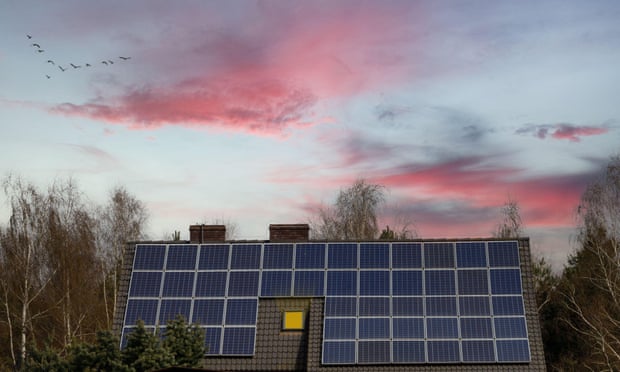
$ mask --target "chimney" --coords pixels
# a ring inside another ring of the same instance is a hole
[[[206,225],[203,224],[199,225],[190,225],[190,243],[200,243],[221,242],[225,242],[226,238],[226,229],[225,225]]]
[[[309,241],[309,224],[270,224],[269,227],[270,236],[269,241],[272,242],[288,242]]]

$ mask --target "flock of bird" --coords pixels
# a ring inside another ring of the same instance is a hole
[[[52,66],[56,66],[62,72],[69,70],[75,70],[79,69],[83,67],[88,68],[93,67],[92,63],[77,64],[71,63],[63,65],[57,63],[51,59],[47,59],[46,63]],[[36,42],[33,42],[29,45],[34,48],[36,53],[46,53],[46,50],[42,48],[40,44]],[[115,61],[107,58],[100,61],[100,64],[107,66],[114,65]],[[126,61],[131,59],[131,57],[125,56],[121,56],[117,58],[122,61]],[[33,41],[33,35],[25,35],[29,41]],[[48,79],[52,77],[49,73],[44,76]]]

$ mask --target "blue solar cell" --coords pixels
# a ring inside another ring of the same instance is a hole
[[[424,318],[393,318],[393,338],[415,338],[424,339]]]
[[[460,317],[461,337],[471,339],[487,338],[488,339],[493,337],[491,318],[470,318]]]
[[[263,271],[262,276],[261,292],[261,296],[272,296],[278,297],[291,296],[292,271]]]
[[[455,289],[455,271],[440,270],[442,271],[434,271],[426,270],[425,273],[425,283],[426,295],[452,295],[456,294]]]
[[[392,268],[422,268],[421,244],[419,243],[393,243],[392,248]]]
[[[324,321],[324,339],[328,340],[341,339],[356,339],[356,318],[326,318]]]
[[[246,271],[242,272],[230,272],[229,276],[228,289],[227,296],[241,296],[248,297],[246,296],[254,297],[258,296],[259,275],[259,271]]]
[[[459,295],[486,295],[489,293],[488,282],[488,274],[487,270],[458,270],[457,274],[458,284],[458,291]]]
[[[324,296],[324,271],[295,271],[294,282],[294,296]]]
[[[389,297],[359,297],[359,316],[390,316],[390,301]]]
[[[225,325],[256,325],[257,306],[258,307],[257,299],[228,299],[226,305],[226,318]]]
[[[495,360],[495,355],[493,341],[491,340],[462,340],[462,346],[463,362],[474,363],[479,362],[477,363],[494,362]]]
[[[526,329],[525,318],[523,317],[497,318],[497,316],[494,320],[495,328],[495,332],[496,338],[527,338],[527,333]]]
[[[458,338],[458,325],[457,318],[426,318],[427,332],[427,337],[433,339]]]
[[[489,296],[479,297],[464,297],[460,296],[459,299],[459,314],[462,316],[480,316],[491,315],[489,300]]]
[[[167,324],[167,322],[175,319],[177,315],[182,315],[187,322],[190,318],[191,300],[176,300],[162,300],[161,303],[159,315],[159,324],[163,325]]]
[[[519,267],[519,254],[518,243],[515,241],[508,242],[504,241],[500,241],[496,242],[488,242],[489,254],[489,263],[491,267]]]
[[[219,244],[217,245],[201,245],[200,250],[199,267],[198,265],[199,270],[224,270],[228,269],[229,254],[230,246],[226,244]]]
[[[209,299],[207,300],[195,300],[193,309],[192,318],[192,323],[203,325],[223,325],[224,299]]]
[[[121,338],[121,349],[123,349],[126,347],[127,343],[127,338],[135,329],[136,328],[125,327],[124,329],[123,327]]]
[[[423,299],[422,297],[392,297],[392,311],[394,316],[423,316],[424,314],[423,310],[424,306]]]
[[[227,272],[218,272],[198,272],[197,275],[195,297],[225,297],[226,288]]]
[[[193,290],[195,272],[166,272],[164,278],[163,288],[162,293],[162,297],[191,297]]]
[[[162,272],[135,272],[135,270],[132,274],[131,283],[129,292],[129,296],[134,297],[157,297],[160,295],[160,291]]]
[[[358,363],[363,364],[369,364],[380,363],[384,364],[390,362],[390,341],[360,341],[358,344]]]
[[[426,268],[455,268],[454,251],[454,245],[451,243],[424,243],[424,263]]]
[[[383,243],[361,243],[360,246],[360,268],[385,268],[385,269],[389,268],[389,244]]]
[[[328,271],[327,284],[327,295],[331,296],[346,295],[357,295],[357,271]]]
[[[497,316],[514,315],[524,315],[524,306],[522,297],[514,296],[492,296],[493,314]]]
[[[457,267],[461,268],[480,267],[487,267],[486,248],[484,242],[456,242],[457,263]]]
[[[360,271],[360,295],[366,295],[373,296],[371,295],[385,296],[389,295],[390,285],[389,275],[389,271]]]
[[[358,255],[357,244],[353,243],[347,243],[343,244],[328,244],[328,268],[357,268],[358,264],[357,259]]]
[[[224,334],[222,354],[227,355],[253,355],[254,351],[255,337],[256,331],[255,327],[233,327],[224,329]]]
[[[381,318],[376,317],[372,318],[359,318],[359,339],[386,339],[390,337],[389,318]]]
[[[165,254],[165,245],[137,245],[134,260],[134,270],[161,270],[163,269]]]
[[[491,289],[491,293],[495,295],[496,294],[522,294],[521,280],[520,269],[493,269],[490,271]]]
[[[325,316],[357,316],[357,301],[356,297],[327,297],[325,301]]]
[[[166,270],[195,270],[196,266],[197,246],[193,245],[171,245],[168,249],[166,264]]]
[[[295,261],[295,268],[300,269],[310,269],[314,268],[317,269],[321,269],[325,268],[325,244],[296,244]]]
[[[263,269],[288,269],[292,268],[293,250],[293,244],[267,244],[264,246],[263,261]]]
[[[146,325],[155,325],[156,321],[158,302],[158,300],[151,300],[131,299],[128,301],[124,325],[135,325],[138,320],[142,320]]]
[[[398,271],[394,270],[392,273],[392,295],[423,295],[422,275],[422,271],[416,270],[402,271]]]
[[[393,359],[394,363],[425,363],[425,345],[424,341],[393,341]]]
[[[529,345],[527,340],[496,340],[498,362],[530,362],[530,354]]]
[[[216,355],[220,354],[221,337],[222,329],[221,327],[207,327],[205,330],[205,350],[207,355]]]
[[[427,341],[428,358],[428,362],[433,363],[454,363],[460,361],[459,350],[459,341]]]
[[[355,341],[325,341],[323,345],[323,364],[351,364],[355,363]]]
[[[456,316],[457,314],[456,297],[426,297],[426,316]]]
[[[247,245],[233,245],[232,248],[231,262],[230,269],[259,269],[260,264],[261,252],[261,245],[256,244],[254,245]]]

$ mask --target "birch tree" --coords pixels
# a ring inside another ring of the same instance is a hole
[[[311,223],[314,237],[319,239],[340,240],[371,240],[377,238],[379,233],[378,220],[379,207],[385,202],[385,186],[369,183],[361,178],[348,188],[341,190],[333,206],[319,208],[315,221]]]

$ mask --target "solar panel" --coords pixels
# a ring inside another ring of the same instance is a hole
[[[138,244],[136,248],[122,334],[124,341],[140,318],[153,331],[179,314],[204,327],[207,355],[247,356],[254,354],[259,297],[325,297],[322,358],[323,364],[478,363],[521,363],[530,361],[528,336],[524,308],[518,245],[516,241],[468,241],[464,242],[410,242],[318,243],[170,244]]]
[[[389,294],[390,279],[389,278],[389,271],[360,271],[359,275],[360,287],[360,295],[364,296],[381,295],[385,295]]]
[[[359,297],[359,316],[390,316],[390,301],[389,297]]]
[[[291,296],[292,271],[263,271],[262,275],[261,296],[270,297],[286,297]]]
[[[357,268],[358,266],[357,244],[328,244],[328,268],[332,269],[353,268]]]
[[[195,270],[196,260],[197,246],[193,245],[172,245],[168,247],[168,252],[166,264],[166,270]]]
[[[187,299],[179,300],[181,299],[175,299],[173,300],[162,300],[159,313],[159,325],[165,325],[169,321],[175,319],[177,315],[182,315],[186,320],[190,319],[191,300]]]
[[[412,339],[410,338],[420,339],[424,339],[425,335],[424,326],[424,318],[393,318],[393,337],[395,338]]]
[[[134,259],[134,270],[159,270],[163,269],[165,255],[166,245],[137,245],[135,254]]]
[[[241,356],[254,354],[255,334],[255,328],[251,327],[233,327],[231,328],[224,328],[224,335],[222,349],[223,347],[222,353],[225,355],[239,355]]]
[[[166,272],[164,276],[164,280],[162,293],[162,297],[191,297],[193,292],[195,272]]]
[[[221,325],[223,321],[224,305],[224,299],[199,299],[194,301],[193,312],[191,322],[196,324],[207,325]]]
[[[293,244],[266,244],[264,247],[264,253],[262,269],[288,269],[292,268],[293,260]]]
[[[324,276],[325,276],[323,271],[295,271],[294,276],[294,296],[324,296]]]

